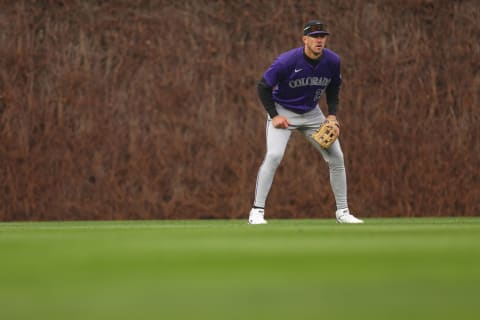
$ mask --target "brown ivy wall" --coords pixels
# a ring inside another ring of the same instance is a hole
[[[101,1],[83,0],[61,1],[11,1],[0,3],[0,220],[246,218],[252,202],[257,170],[263,158],[265,114],[256,95],[256,84],[264,71],[279,53],[301,44],[301,27],[306,20],[319,17],[327,21],[332,32],[329,46],[342,57],[343,85],[339,118],[342,124],[342,140],[348,174],[350,206],[363,217],[420,216],[480,216],[479,168],[480,6],[478,1],[381,0],[185,1]],[[327,167],[320,156],[300,135],[294,134],[274,183],[267,207],[269,218],[331,217],[334,210],[333,196],[329,187]]]

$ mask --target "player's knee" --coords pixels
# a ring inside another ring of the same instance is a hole
[[[336,168],[334,169],[340,168],[344,168],[344,160],[343,153],[341,152],[331,156],[327,159],[326,160],[330,168]]]
[[[279,165],[283,157],[283,153],[277,152],[268,152],[266,156],[266,162],[275,167]]]

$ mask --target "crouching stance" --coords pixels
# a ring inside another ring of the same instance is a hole
[[[336,220],[340,223],[363,223],[363,221],[353,216],[349,210],[347,198],[347,185],[343,154],[338,138],[327,150],[310,137],[321,125],[327,119],[336,121],[341,81],[339,56],[325,47],[329,34],[324,23],[317,20],[313,20],[306,23],[303,32],[303,46],[288,51],[278,56],[263,76],[258,85],[258,91],[259,97],[268,114],[266,139],[267,149],[265,158],[259,170],[257,178],[254,203],[249,216],[249,224],[267,224],[263,214],[267,197],[272,185],[275,173],[284,155],[292,130],[297,130],[303,133],[321,154],[329,166],[330,182],[336,200]],[[325,91],[329,114],[325,117],[318,105],[319,99]]]

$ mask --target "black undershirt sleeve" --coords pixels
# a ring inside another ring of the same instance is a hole
[[[272,93],[273,92],[273,88],[269,86],[264,78],[262,78],[258,84],[257,87],[258,95],[265,109],[270,116],[272,118],[273,118],[278,115],[273,98]]]
[[[339,96],[340,86],[338,85],[329,85],[326,89],[326,96],[328,108],[328,111],[329,115],[336,115],[338,107],[339,101]]]

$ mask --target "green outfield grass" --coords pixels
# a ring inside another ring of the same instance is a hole
[[[399,218],[395,219],[367,219],[365,225],[336,225],[333,220],[270,220],[267,226],[250,226],[243,220],[141,221],[85,222],[0,223],[0,319],[269,319],[480,319],[480,218]]]

